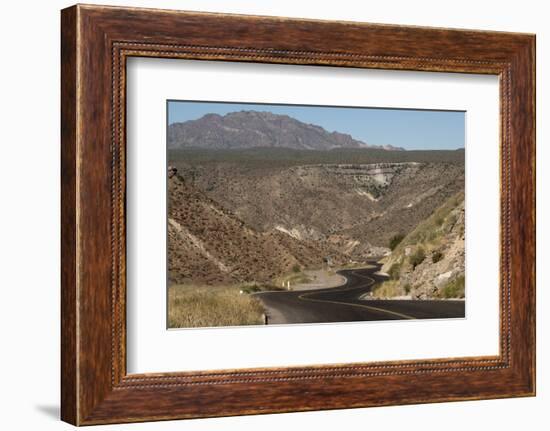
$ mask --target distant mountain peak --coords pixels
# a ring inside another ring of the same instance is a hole
[[[205,114],[202,118],[203,118],[207,120],[220,120],[224,118],[220,115],[215,113],[207,113],[209,114]]]
[[[168,132],[168,147],[174,149],[193,148],[216,149],[229,149],[263,147],[269,148],[280,147],[295,149],[326,150],[338,148],[379,148],[389,150],[403,150],[403,148],[388,146],[372,146],[354,138],[348,134],[337,132],[330,132],[318,125],[305,123],[286,115],[275,114],[267,111],[244,110],[229,113],[223,116],[213,113],[207,114],[198,119],[169,125]]]

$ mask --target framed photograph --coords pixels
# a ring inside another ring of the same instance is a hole
[[[535,395],[535,35],[81,5],[62,10],[62,185],[62,420],[81,425],[527,396]]]

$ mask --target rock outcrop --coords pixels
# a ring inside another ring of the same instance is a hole
[[[465,257],[465,226],[464,193],[462,192],[454,196],[437,209],[434,214],[409,233],[385,260],[382,271],[390,275],[390,280],[381,286],[374,295],[380,297],[409,296],[413,299],[452,298],[464,298]]]

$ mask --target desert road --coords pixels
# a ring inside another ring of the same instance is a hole
[[[266,309],[267,319],[267,324],[310,323],[321,323],[413,319],[452,318],[463,318],[465,314],[465,302],[461,300],[367,300],[359,299],[377,284],[387,278],[376,273],[381,268],[378,263],[369,268],[339,270],[338,273],[346,278],[346,282],[342,286],[337,287],[303,291],[277,291],[263,292],[255,294],[261,301]]]

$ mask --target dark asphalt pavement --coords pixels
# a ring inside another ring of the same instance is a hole
[[[306,323],[318,323],[418,319],[455,318],[465,318],[465,301],[461,300],[368,300],[359,298],[372,290],[373,286],[387,278],[375,273],[381,268],[379,264],[373,263],[371,268],[351,269],[337,271],[348,280],[341,286],[337,287],[303,291],[286,291],[262,292],[256,294],[266,309],[269,324]]]

